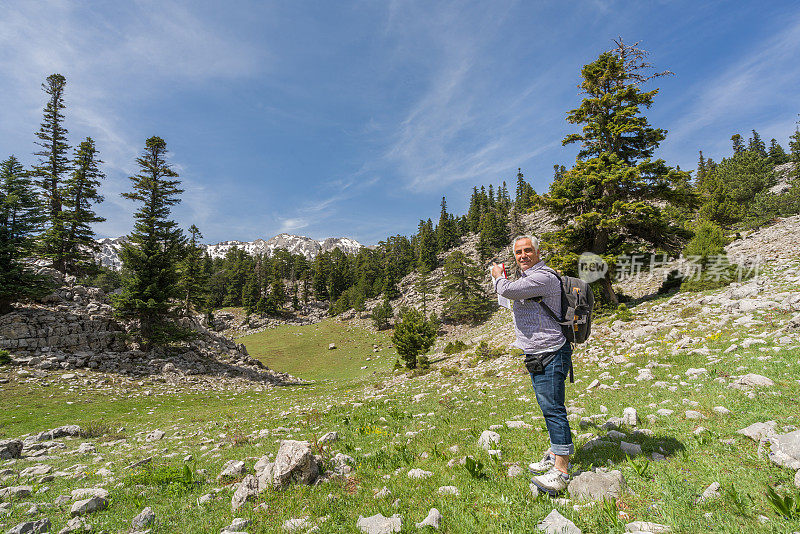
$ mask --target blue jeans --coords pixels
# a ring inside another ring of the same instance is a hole
[[[537,401],[542,411],[548,431],[551,443],[551,451],[557,455],[570,455],[574,453],[574,448],[565,405],[565,381],[571,365],[572,348],[568,342],[560,349],[552,360],[541,373],[531,373],[532,384],[536,394]]]

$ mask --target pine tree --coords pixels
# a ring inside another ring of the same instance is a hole
[[[515,208],[520,213],[526,213],[531,207],[531,201],[530,196],[533,189],[524,179],[524,176],[519,167],[518,172],[516,177],[517,181],[515,196]]]
[[[241,303],[247,313],[250,314],[257,311],[257,306],[262,298],[262,294],[260,282],[260,277],[256,271],[250,271],[247,276],[242,290]]]
[[[771,138],[770,145],[768,151],[768,155],[770,164],[774,165],[778,165],[786,163],[789,161],[789,157],[782,146],[779,144],[775,138]]]
[[[732,143],[732,147],[734,155],[739,153],[744,152],[745,149],[741,134],[734,134],[731,138]]]
[[[749,215],[756,196],[770,186],[774,178],[771,165],[767,159],[762,157],[756,151],[743,151],[730,158],[726,158],[710,172],[706,175],[700,190],[704,197],[704,202],[698,213],[700,217],[726,227],[741,221]]]
[[[52,260],[54,268],[66,273],[66,262],[64,246],[66,234],[66,229],[62,211],[63,207],[63,186],[64,176],[70,169],[67,138],[67,129],[63,126],[64,118],[62,111],[65,107],[64,100],[65,77],[59,74],[49,75],[41,87],[49,97],[44,109],[44,117],[36,136],[39,140],[35,143],[42,149],[34,154],[39,157],[39,164],[35,165],[33,174],[37,178],[36,184],[41,188],[45,203],[46,226],[41,238],[41,256]]]
[[[134,191],[123,193],[123,197],[141,204],[134,215],[135,221],[134,229],[123,246],[120,254],[123,264],[123,291],[114,301],[117,314],[122,317],[136,319],[138,323],[136,330],[142,341],[144,349],[148,350],[154,345],[164,344],[184,337],[185,332],[170,321],[174,308],[172,301],[180,297],[177,267],[184,249],[185,239],[181,230],[175,222],[170,219],[170,206],[180,203],[180,181],[175,179],[179,176],[166,161],[166,144],[163,139],[155,136],[147,139],[144,152],[137,160],[140,174],[130,177]]]
[[[80,272],[82,267],[93,262],[92,252],[99,249],[91,224],[105,221],[105,218],[99,216],[92,210],[92,205],[102,202],[103,198],[98,192],[100,180],[106,177],[97,167],[102,162],[98,157],[94,142],[91,138],[87,137],[75,151],[72,175],[67,179],[63,192],[63,205],[66,209],[61,212],[65,227],[64,240],[62,245],[64,268],[70,272]]]
[[[444,265],[444,277],[442,289],[442,295],[445,301],[443,312],[444,319],[458,323],[469,322],[476,323],[486,316],[490,309],[490,301],[486,298],[482,287],[483,275],[483,270],[461,251],[455,251],[448,256]]]
[[[194,224],[189,227],[189,240],[187,249],[183,260],[180,267],[180,284],[184,305],[184,313],[189,314],[193,306],[199,308],[206,304],[206,299],[204,295],[208,280],[206,272],[203,268],[203,256],[204,250],[199,241],[203,236],[199,229]]]
[[[696,183],[699,187],[702,184],[706,174],[707,169],[706,166],[706,161],[703,154],[702,149],[699,153],[699,156],[696,174]]]
[[[447,211],[447,204],[444,195],[440,205],[440,217],[436,232],[437,247],[439,251],[445,251],[455,246],[458,242],[458,231],[456,223],[452,216]]]
[[[420,220],[418,227],[418,231],[416,243],[416,248],[417,264],[418,268],[424,268],[428,270],[432,270],[436,268],[438,262],[436,254],[437,248],[437,242],[431,219],[426,221]]]
[[[34,245],[34,239],[39,229],[42,218],[33,185],[23,167],[13,155],[0,164],[0,315],[10,311],[12,303],[19,299],[37,296],[48,289],[43,279],[33,274],[26,266],[24,260],[31,255]]]
[[[482,207],[477,187],[473,187],[473,191],[470,200],[470,204],[466,218],[468,228],[471,233],[478,233],[480,226],[480,220],[482,213]]]
[[[373,323],[378,330],[383,330],[389,328],[389,320],[393,318],[393,311],[388,299],[384,298],[383,302],[375,307],[372,312],[371,316],[373,320]]]
[[[420,296],[422,303],[422,312],[427,315],[427,304],[430,299],[430,296],[433,290],[433,282],[430,276],[430,271],[421,266],[418,270],[418,277],[415,286],[415,290]]]
[[[423,313],[413,308],[405,308],[401,310],[399,319],[395,325],[392,340],[396,350],[405,363],[408,369],[415,369],[418,364],[417,357],[428,350],[433,346],[436,336],[436,325],[434,321],[427,319]]]
[[[748,150],[755,152],[763,157],[767,157],[766,147],[763,141],[757,131],[753,129],[752,131],[752,136],[749,140],[748,145]]]
[[[602,256],[613,265],[616,256],[630,250],[630,240],[641,240],[668,250],[677,250],[685,231],[665,218],[659,204],[686,205],[694,202],[688,174],[667,166],[663,160],[650,161],[650,157],[666,135],[666,130],[651,127],[640,108],[650,108],[659,89],[643,92],[639,85],[666,72],[645,76],[641,70],[650,68],[644,51],[625,45],[620,41],[616,50],[601,54],[597,60],[583,67],[581,87],[586,94],[579,107],[569,112],[567,118],[570,123],[582,125],[582,133],[568,135],[561,143],[581,142],[581,148],[575,166],[551,185],[549,193],[543,201],[557,216],[564,228],[552,234],[552,239],[564,250],[567,266],[573,267],[580,253],[589,251]],[[609,275],[599,281],[605,301],[614,305],[618,303]]]

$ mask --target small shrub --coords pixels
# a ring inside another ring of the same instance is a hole
[[[685,278],[681,275],[679,270],[675,269],[670,271],[657,291],[658,294],[665,294],[680,289],[681,285]]]
[[[484,377],[487,378],[495,377],[496,376],[498,371],[495,369],[487,369],[483,374]]]
[[[417,366],[421,369],[427,370],[430,369],[430,362],[427,356],[425,355],[421,355],[417,357]]]
[[[80,437],[87,439],[99,439],[103,441],[111,441],[125,438],[124,433],[123,433],[111,428],[109,425],[102,421],[92,421],[81,426]]]
[[[484,471],[484,464],[480,461],[468,456],[465,460],[465,468],[472,478],[479,479],[488,478],[488,475]]]
[[[601,510],[601,514],[605,520],[616,528],[622,527],[622,523],[619,517],[615,499],[604,498]]]
[[[490,360],[495,359],[506,353],[502,348],[490,348],[485,341],[481,341],[476,349],[475,348],[474,357],[479,361],[486,361]]]
[[[449,355],[459,353],[465,351],[469,346],[461,340],[457,340],[454,342],[448,342],[443,351],[444,353]]]
[[[647,458],[643,458],[637,461],[633,459],[628,455],[626,455],[626,464],[640,477],[644,479],[649,479],[650,477],[649,472],[650,462]]]
[[[629,308],[624,304],[619,304],[613,316],[611,321],[618,320],[626,322],[633,320],[633,315]]]
[[[441,368],[440,369],[440,374],[445,377],[450,377],[460,375],[460,371],[457,367],[453,366],[446,366]]]
[[[679,314],[680,318],[688,318],[693,316],[697,314],[700,310],[700,306],[688,306],[683,308]]]
[[[0,365],[7,365],[11,363],[11,359],[10,354],[7,350],[0,350]]]

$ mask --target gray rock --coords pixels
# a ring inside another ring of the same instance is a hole
[[[402,527],[402,520],[398,513],[388,518],[379,513],[369,517],[359,516],[356,525],[358,529],[367,534],[390,534],[396,532],[400,532]]]
[[[443,486],[438,488],[437,493],[440,495],[451,495],[460,496],[460,490],[455,486]]]
[[[481,434],[478,440],[478,446],[486,450],[494,449],[495,445],[499,445],[501,439],[499,434],[493,431],[489,430],[484,430]]]
[[[800,429],[789,433],[779,435],[775,435],[769,438],[771,445],[770,459],[776,464],[795,470],[800,469]]]
[[[23,446],[23,441],[16,439],[0,440],[0,459],[13,459],[20,458]]]
[[[716,406],[712,408],[713,412],[719,415],[727,415],[731,413],[726,407],[722,406]]]
[[[386,498],[391,496],[392,494],[388,487],[384,486],[382,489],[375,493],[374,498],[375,499],[381,499]]]
[[[721,496],[720,490],[721,486],[719,482],[714,482],[708,486],[700,497],[696,501],[697,504],[703,503],[712,500],[720,498]]]
[[[79,500],[88,498],[96,496],[104,499],[108,499],[109,493],[107,489],[101,488],[78,488],[71,491],[71,498],[74,500]]]
[[[276,456],[273,468],[273,488],[282,489],[293,481],[304,484],[312,484],[319,474],[319,467],[309,443],[304,441],[288,440],[282,440],[279,450]]]
[[[608,471],[602,470],[595,471],[587,471],[573,478],[568,487],[568,491],[571,498],[575,500],[592,501],[601,501],[604,499],[615,499],[621,496],[627,489],[625,478],[619,470]]]
[[[769,387],[774,385],[773,381],[767,377],[761,375],[750,373],[741,377],[732,383],[731,386],[748,387]]]
[[[328,347],[328,350],[332,350],[336,349],[336,344],[334,343],[330,343]]]
[[[145,507],[139,514],[132,519],[131,523],[133,530],[143,530],[149,526],[154,522],[156,517],[155,514],[150,507]]]
[[[433,475],[433,472],[423,470],[418,468],[410,469],[407,475],[409,479],[422,479],[427,478]]]
[[[257,478],[253,475],[247,475],[238,486],[231,500],[232,510],[235,511],[239,509],[250,498],[258,495],[259,491],[259,483]]]
[[[61,530],[60,530],[58,534],[68,534],[76,532],[89,532],[94,528],[83,519],[84,518],[78,517],[73,517],[68,521],[66,526]]]
[[[31,494],[33,490],[33,486],[9,486],[11,487],[0,488],[0,499],[7,500],[15,500],[27,497]]]
[[[624,442],[626,441],[620,441],[620,448],[622,452],[631,457],[634,457],[642,454],[642,449],[639,444]]]
[[[80,426],[76,425],[66,425],[47,431],[41,432],[36,438],[37,441],[48,441],[68,436],[73,437],[79,436],[82,431]]]
[[[798,488],[800,488],[800,470],[799,470],[795,473],[794,482],[795,486]]]
[[[554,508],[544,519],[542,522],[537,525],[537,529],[545,532],[548,534],[581,534],[581,530],[572,522],[563,516]]]
[[[269,487],[273,487],[274,473],[274,463],[270,462],[264,465],[263,465],[261,469],[257,471],[258,486],[259,492],[263,492]]]
[[[145,438],[147,442],[152,442],[161,440],[165,436],[165,432],[162,431],[157,429],[149,433]]]
[[[622,424],[629,426],[637,426],[639,421],[637,411],[634,407],[628,407],[623,410]]]
[[[46,533],[50,531],[51,524],[49,518],[44,518],[37,521],[20,523],[8,531],[8,534],[37,534]]]
[[[516,464],[512,464],[508,469],[507,476],[510,477],[516,477],[521,475],[524,473],[524,469],[520,466]]]
[[[244,461],[234,460],[229,460],[224,464],[220,473],[217,477],[217,481],[223,481],[235,479],[245,474],[246,470]]]
[[[774,421],[768,421],[766,422],[760,422],[754,423],[745,428],[738,430],[737,433],[748,437],[756,441],[772,437],[776,434],[776,429],[777,423]]]
[[[234,518],[229,526],[223,528],[220,534],[243,531],[251,522],[250,520],[242,518]]]
[[[670,526],[650,522],[640,521],[636,521],[626,524],[625,529],[625,533],[633,533],[640,532],[656,534],[663,534],[672,531]]]
[[[318,441],[318,443],[323,444],[331,444],[337,442],[340,438],[338,432],[332,431],[323,435]]]
[[[104,498],[98,496],[94,496],[88,499],[78,501],[73,504],[70,511],[71,517],[85,515],[103,510],[108,506],[108,501]]]
[[[694,410],[688,410],[684,412],[687,419],[693,420],[704,419],[705,417],[702,413]]]
[[[307,517],[303,517],[301,518],[291,518],[283,522],[283,530],[288,532],[292,532],[302,530],[307,530],[313,526],[309,522]]]
[[[443,518],[440,512],[435,508],[431,508],[428,514],[425,519],[421,522],[414,525],[418,528],[423,528],[427,526],[430,526],[438,530],[438,529]]]

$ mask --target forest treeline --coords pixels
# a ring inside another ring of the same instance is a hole
[[[392,315],[389,301],[397,297],[400,279],[417,271],[417,288],[424,302],[438,285],[446,302],[442,321],[477,321],[492,309],[481,288],[485,263],[524,230],[523,215],[545,209],[560,223],[560,229],[543,237],[550,254],[549,262],[566,273],[575,274],[579,254],[589,251],[599,255],[612,265],[621,254],[663,252],[676,257],[688,245],[706,255],[724,245],[726,234],[743,227],[761,225],[776,217],[800,213],[800,129],[796,129],[785,145],[773,138],[768,146],[754,129],[747,141],[739,134],[733,135],[731,153],[717,162],[701,153],[694,174],[653,156],[668,132],[651,125],[643,112],[654,104],[659,89],[644,90],[644,85],[670,72],[654,72],[643,50],[620,42],[581,69],[582,100],[566,116],[578,131],[561,140],[564,145],[577,144],[580,148],[573,167],[555,166],[550,190],[538,195],[520,170],[510,179],[513,196],[506,182],[473,188],[467,214],[450,214],[443,196],[438,220],[420,219],[416,234],[391,236],[350,256],[337,249],[317,255],[313,260],[280,249],[268,258],[232,248],[223,258],[211,258],[203,251],[201,230],[193,225],[184,231],[172,220],[170,207],[181,201],[180,180],[167,158],[166,142],[156,135],[146,140],[125,198],[136,204],[135,224],[121,251],[122,269],[119,273],[97,266],[92,256],[97,249],[93,225],[104,220],[95,213],[104,176],[98,148],[90,137],[70,148],[64,118],[66,78],[59,74],[50,75],[42,86],[46,99],[41,125],[34,135],[37,163],[26,169],[13,154],[0,164],[0,314],[9,311],[13,302],[47,292],[47,281],[34,274],[30,259],[44,260],[60,271],[110,290],[120,289],[113,298],[117,315],[133,320],[145,345],[169,342],[186,334],[169,318],[229,306],[243,306],[249,313],[278,314],[304,310],[312,301],[327,301],[331,314],[365,309],[367,300],[382,298],[376,317]],[[610,275],[593,284],[601,302],[613,306],[619,302]],[[477,234],[478,263],[455,249],[468,234]],[[788,191],[778,196],[768,191],[777,182],[776,167],[787,163]],[[444,266],[442,281],[431,281],[430,272]]]

